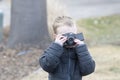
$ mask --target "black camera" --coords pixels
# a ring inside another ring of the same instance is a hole
[[[74,39],[78,39],[82,41],[84,41],[84,38],[82,33],[75,34],[73,33],[65,33],[67,34],[63,34],[63,36],[67,36],[67,40],[64,44],[64,46],[72,46],[76,44],[74,41]]]

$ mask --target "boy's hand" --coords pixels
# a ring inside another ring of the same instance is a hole
[[[84,41],[78,40],[80,39],[76,39],[73,41],[77,44],[75,45],[80,45],[85,44]]]
[[[72,46],[65,46],[68,48],[74,48],[79,45],[85,44],[84,41],[80,41],[79,39],[75,39],[74,41],[76,44]]]
[[[67,39],[67,37],[63,36],[60,34],[59,34],[56,36],[55,43],[61,44],[59,45],[63,46],[63,44]]]

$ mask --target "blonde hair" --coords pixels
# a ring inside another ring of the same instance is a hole
[[[62,17],[57,17],[54,22],[52,28],[53,26],[53,30],[56,35],[57,33],[57,28],[62,26],[66,25],[70,27],[74,27],[75,24],[72,18],[70,17],[64,16],[60,16]]]

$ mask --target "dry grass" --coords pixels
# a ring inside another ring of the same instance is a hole
[[[89,43],[89,45],[94,45],[109,44],[120,45],[120,30],[119,32],[120,28],[120,16],[119,14],[117,15],[104,16],[102,17],[90,18],[78,20],[78,22],[77,22],[80,27],[81,29],[81,27],[85,29],[86,30],[82,30],[84,33],[86,37],[87,43]]]
[[[48,73],[44,71],[41,69],[39,69],[39,70],[33,73],[28,76],[23,78],[22,80],[48,80]]]
[[[42,52],[42,50],[38,49],[32,48],[28,50],[26,49],[27,50],[22,50],[19,48],[15,49],[17,50],[9,49],[8,49],[4,46],[0,45],[0,80],[7,80],[9,77],[9,80],[19,80],[23,78],[23,77],[28,75],[32,72],[39,68],[39,64],[38,60],[39,62],[39,57]]]
[[[120,66],[119,68],[120,64],[120,56],[119,58],[120,52],[120,47],[114,46],[99,46],[95,47],[90,47],[89,50],[91,53],[91,54],[95,60],[96,62],[96,69],[94,73],[90,75],[83,77],[83,80],[120,80],[120,75],[119,77],[120,73]],[[33,73],[30,75],[22,79],[23,80],[47,80],[47,73],[42,70],[38,70],[37,72]]]
[[[96,47],[90,48],[90,51],[95,59],[96,63],[96,71],[92,74],[86,77],[84,77],[84,80],[120,80],[120,75],[119,77],[120,73],[120,66],[119,68],[120,64],[120,56],[119,58],[120,52],[120,47],[110,46],[102,46],[100,47]]]

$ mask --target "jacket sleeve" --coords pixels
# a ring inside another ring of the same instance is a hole
[[[63,47],[56,43],[52,43],[44,52],[40,58],[39,61],[40,65],[43,69],[44,70],[50,73],[54,72],[54,71],[60,62],[60,59],[59,59],[63,52]]]
[[[93,72],[94,72],[95,68],[95,62],[92,58],[87,48],[86,44],[82,44],[84,45],[80,45],[76,47],[76,54],[77,52],[79,66],[81,75],[84,76],[89,74]]]

